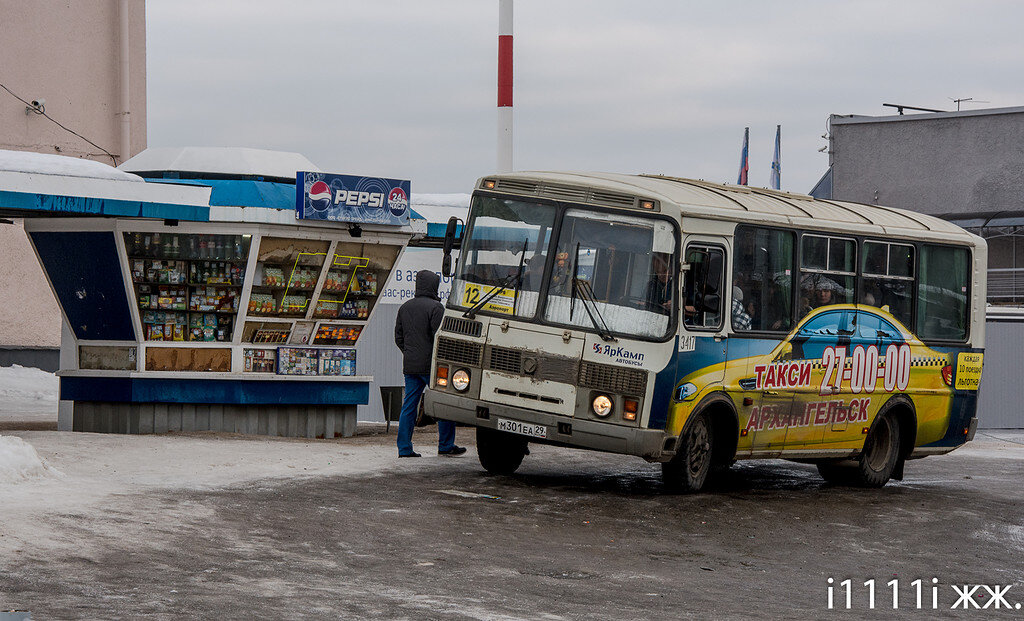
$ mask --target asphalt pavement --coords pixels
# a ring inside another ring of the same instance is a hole
[[[99,512],[54,514],[42,517],[53,529],[82,542],[81,550],[23,551],[5,561],[0,581],[0,609],[32,610],[34,619],[206,618],[227,619],[459,619],[894,618],[977,617],[1024,618],[1015,604],[1024,602],[1024,434],[992,434],[960,452],[908,463],[905,480],[874,491],[825,485],[813,467],[780,461],[740,462],[706,494],[673,496],[662,488],[658,467],[635,458],[537,446],[514,477],[490,476],[477,463],[470,430],[459,429],[459,443],[471,445],[465,458],[443,458],[430,449],[430,434],[416,433],[423,457],[367,474],[259,481],[212,490],[178,490],[114,495]],[[359,440],[391,452],[394,435]],[[978,586],[969,598],[983,609],[959,600],[963,585]],[[874,580],[875,609],[868,597]]]

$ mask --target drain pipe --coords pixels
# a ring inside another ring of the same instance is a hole
[[[129,0],[120,0],[119,11],[120,79],[120,100],[119,104],[121,120],[120,125],[120,158],[122,163],[131,157],[130,133],[131,129],[130,110],[130,86],[129,73],[130,69],[129,54]]]

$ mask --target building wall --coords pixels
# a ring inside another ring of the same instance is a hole
[[[146,85],[145,0],[127,0],[129,26],[130,154],[120,153],[121,133],[119,0],[0,0],[0,57],[4,58],[1,83],[26,101],[45,99],[45,112],[56,120],[115,155],[118,164],[146,147]],[[26,114],[25,105],[0,88],[0,149],[23,150],[88,158],[111,163],[111,159],[102,152],[38,114]]]
[[[129,51],[130,153],[121,154],[121,117],[120,14],[121,2],[115,0],[0,0],[0,57],[3,61],[0,83],[26,101],[45,99],[45,111],[51,117],[115,155],[117,164],[146,148],[146,53],[144,0],[128,0]],[[0,347],[50,348],[60,346],[60,315],[58,307],[19,222],[12,225],[0,225],[0,297]],[[26,105],[0,88],[0,149],[35,152],[87,158],[113,165],[110,157],[41,115],[26,112]]]
[[[1024,107],[948,113],[932,113],[885,117],[831,116],[830,162],[832,167],[832,192],[830,198],[897,207],[935,215],[1011,211],[1024,212]],[[1023,397],[1019,354],[1024,343],[1024,322],[992,320],[991,312],[986,325],[986,355],[978,408],[979,428],[1024,428],[1024,413],[1017,405]],[[1005,267],[1006,258],[999,244],[990,244],[990,266]]]
[[[1024,186],[1024,107],[950,113],[935,113],[882,117],[845,116],[832,115],[831,123],[830,157],[833,175],[832,198],[902,208],[935,215],[939,214],[1024,209],[1020,188]]]

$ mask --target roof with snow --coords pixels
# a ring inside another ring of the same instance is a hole
[[[212,176],[239,178],[259,178],[263,180],[277,180],[294,183],[298,171],[320,172],[319,168],[305,157],[297,153],[235,147],[189,147],[169,148],[149,148],[121,164],[118,168],[123,171],[136,173],[144,177],[159,176],[166,178],[170,171],[186,178],[205,178]]]

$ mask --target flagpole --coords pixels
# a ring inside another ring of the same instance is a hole
[[[744,136],[741,154],[740,166],[737,184],[740,185],[748,185],[748,177],[749,163],[748,159],[749,151],[749,127],[746,127],[744,131]]]
[[[777,125],[777,131],[775,141],[775,146],[774,155],[771,167],[771,175],[770,184],[772,189],[780,190],[781,182],[781,125]]]

